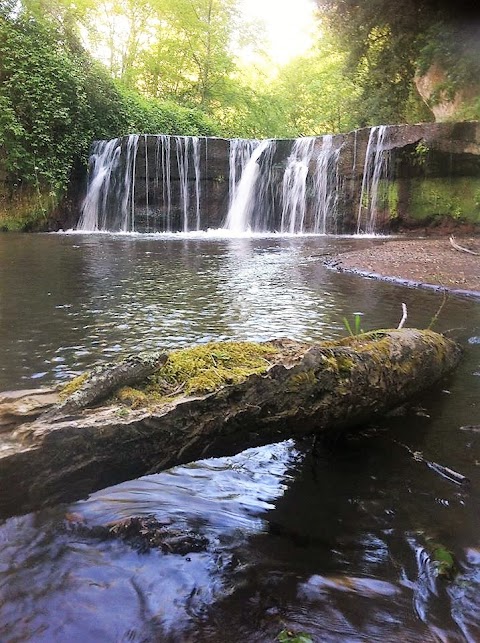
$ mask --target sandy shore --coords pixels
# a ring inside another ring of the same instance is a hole
[[[411,285],[445,288],[459,294],[467,294],[480,297],[480,257],[455,250],[450,243],[448,237],[438,239],[398,239],[386,240],[366,249],[343,253],[328,262],[329,266],[341,271],[346,271],[367,276],[397,281]],[[456,238],[456,243],[480,254],[480,237],[475,237]]]

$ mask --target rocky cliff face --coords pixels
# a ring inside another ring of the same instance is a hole
[[[480,122],[464,122],[460,123],[433,123],[410,125],[386,126],[380,156],[386,156],[385,170],[379,179],[376,208],[376,225],[381,230],[437,224],[445,218],[475,224],[480,223]],[[345,176],[346,187],[342,197],[342,211],[345,222],[351,226],[357,217],[361,202],[362,184],[367,173],[373,171],[366,166],[368,142],[372,140],[372,129],[366,128],[346,135],[341,158],[341,174]],[[356,144],[357,166],[352,161]]]
[[[414,82],[418,92],[424,102],[432,112],[437,122],[442,122],[454,120],[456,116],[464,110],[468,108],[472,101],[480,95],[480,86],[477,84],[466,86],[460,89],[452,89],[446,72],[439,64],[433,63],[424,74],[415,76]]]

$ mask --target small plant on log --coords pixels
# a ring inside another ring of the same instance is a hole
[[[364,313],[354,313],[354,324],[353,329],[347,317],[343,317],[343,322],[346,329],[350,336],[354,336],[365,333],[361,327],[361,318]]]

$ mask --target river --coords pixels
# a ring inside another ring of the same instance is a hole
[[[462,342],[465,356],[455,372],[402,411],[330,444],[291,441],[246,451],[234,457],[197,462],[100,491],[83,501],[0,522],[0,640],[44,642],[274,641],[282,630],[308,633],[313,641],[480,641],[480,303],[450,296],[435,327]],[[37,387],[65,381],[85,369],[140,349],[172,348],[219,339],[263,340],[282,336],[302,340],[328,339],[346,335],[343,319],[361,313],[364,330],[397,326],[402,313],[401,302],[408,304],[408,326],[427,327],[443,300],[440,294],[335,273],[322,265],[326,255],[377,242],[373,239],[321,237],[217,238],[210,234],[188,236],[44,234],[0,236],[0,390]],[[119,540],[102,541],[70,529],[71,520],[97,525],[137,515],[153,515],[180,530],[191,529],[209,539],[207,551],[187,555],[138,552]],[[459,572],[451,582],[436,577],[430,556],[434,542],[452,552]],[[427,465],[424,460],[454,469],[470,479],[470,485],[459,485]]]

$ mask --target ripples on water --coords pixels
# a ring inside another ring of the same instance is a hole
[[[273,641],[282,628],[309,632],[315,641],[480,641],[479,431],[480,307],[474,302],[451,298],[441,316],[441,330],[453,329],[467,349],[458,371],[433,392],[424,395],[406,415],[384,419],[363,436],[354,436],[328,447],[290,441],[225,458],[195,463],[97,492],[89,500],[5,521],[0,527],[0,641]],[[407,302],[410,325],[426,326],[441,303],[437,295],[340,275],[323,269],[322,258],[328,252],[373,241],[322,238],[216,239],[46,235],[0,237],[0,390],[49,384],[133,350],[180,346],[217,339],[267,339],[278,335],[307,340],[344,335],[343,318],[362,311],[364,329],[396,325],[401,315],[401,301]],[[70,519],[97,525],[137,515],[153,515],[175,528],[192,529],[209,539],[208,551],[187,556],[137,553],[122,542],[90,539],[63,527]],[[434,575],[427,548],[432,539],[451,549],[458,561],[459,575],[453,583],[441,583]],[[403,443],[429,460],[454,468],[471,479],[470,488],[456,486],[410,456]]]

